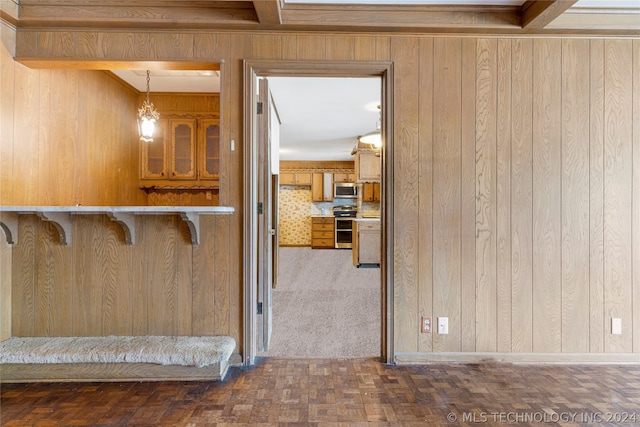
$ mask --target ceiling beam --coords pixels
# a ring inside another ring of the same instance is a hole
[[[522,14],[521,25],[524,30],[531,31],[541,30],[575,4],[579,0],[535,0],[526,2],[522,7]]]
[[[253,3],[259,23],[265,25],[278,25],[282,24],[281,4],[281,0],[253,0]]]

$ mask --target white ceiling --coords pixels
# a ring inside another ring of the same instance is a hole
[[[280,160],[354,160],[351,151],[357,143],[357,137],[374,130],[380,115],[377,107],[381,102],[381,78],[323,78],[301,77],[268,77],[269,87],[273,97],[281,124],[280,129]]]

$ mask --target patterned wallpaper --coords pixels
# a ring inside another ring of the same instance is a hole
[[[290,186],[280,186],[279,193],[280,197],[279,216],[280,231],[279,232],[279,244],[282,246],[311,246],[311,216],[312,194],[310,187]]]

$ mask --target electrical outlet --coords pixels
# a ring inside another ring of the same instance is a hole
[[[439,317],[437,318],[438,322],[438,334],[448,334],[448,317]]]
[[[621,335],[622,333],[622,319],[620,318],[612,318],[611,329],[611,333],[614,335]]]
[[[424,315],[421,319],[421,332],[424,333],[431,333],[432,327],[432,318],[430,317],[424,317]]]

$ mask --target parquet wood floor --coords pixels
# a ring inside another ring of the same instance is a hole
[[[255,425],[350,425],[438,426],[443,425],[640,425],[640,366],[534,366],[490,363],[482,364],[448,364],[413,366],[389,366],[372,359],[317,360],[311,359],[262,359],[256,366],[249,368],[232,368],[224,382],[73,383],[6,384],[1,387],[0,416],[2,426],[172,426]]]

